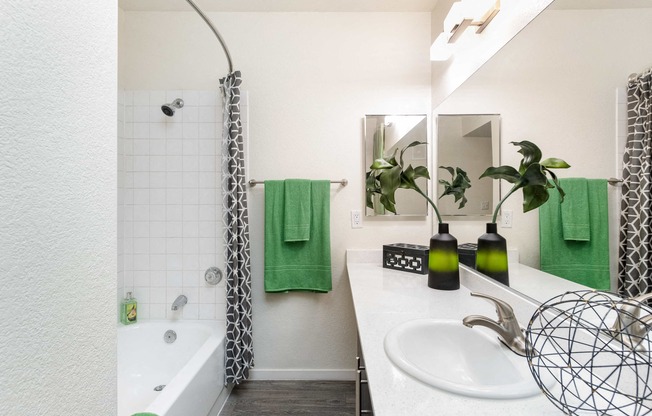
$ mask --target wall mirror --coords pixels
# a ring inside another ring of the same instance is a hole
[[[472,186],[466,191],[465,195],[468,201],[463,208],[458,208],[459,204],[451,197],[442,198],[438,200],[438,207],[443,218],[450,220],[481,220],[488,222],[495,205],[499,200],[500,182],[486,178],[478,179],[488,166],[500,166],[500,115],[494,114],[439,114],[436,120],[436,156],[437,178],[451,182],[451,175],[439,166],[459,167],[466,171]],[[444,186],[436,181],[436,198],[443,194]]]
[[[367,172],[375,159],[391,156],[396,152],[401,150],[414,141],[419,141],[427,143],[427,117],[424,113],[419,115],[365,115],[365,172]],[[395,193],[396,203],[396,215],[407,216],[428,216],[427,200],[413,190],[399,189]],[[428,166],[427,156],[429,147],[425,144],[409,148],[404,154],[404,166]],[[379,200],[379,196],[374,195],[373,203],[374,209],[366,207],[366,216],[394,216],[394,213],[386,211]],[[427,191],[427,179],[419,178],[416,183],[422,190]]]
[[[652,16],[652,3],[648,0],[602,0],[598,1],[556,0],[440,105],[434,111],[439,114],[480,113],[501,113],[501,164],[518,166],[521,156],[510,141],[530,140],[540,146],[544,157],[560,157],[571,165],[570,170],[557,172],[560,177],[620,178],[624,137],[626,133],[626,85],[629,74],[644,71],[651,66],[652,45],[648,42],[631,41],[652,37],[652,26],[646,23]],[[499,232],[507,239],[508,247],[518,249],[519,262],[535,268],[540,268],[539,212],[522,213],[522,195],[514,195],[503,207],[514,211],[512,228],[499,228]],[[610,236],[618,236],[619,191],[618,186],[609,186]],[[472,230],[459,225],[454,232],[460,242],[473,242],[482,231],[480,224]],[[616,237],[610,237],[612,277],[618,252]],[[541,296],[537,291],[532,297]]]

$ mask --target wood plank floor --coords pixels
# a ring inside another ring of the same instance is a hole
[[[355,412],[355,382],[341,381],[248,381],[234,388],[219,416],[289,415],[330,416],[353,416]]]

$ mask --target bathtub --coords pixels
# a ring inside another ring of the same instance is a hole
[[[119,324],[118,333],[118,416],[128,416],[140,412],[150,412],[160,416],[204,416],[215,413],[221,407],[218,398],[223,402],[229,394],[224,392],[224,324],[220,322],[206,321],[143,321],[145,322],[126,326]],[[175,331],[177,338],[173,343],[165,343],[164,334],[169,330]]]

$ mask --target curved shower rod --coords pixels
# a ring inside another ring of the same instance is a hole
[[[220,43],[225,54],[228,62],[229,70],[229,74],[233,72],[233,67],[231,57],[228,49],[223,39],[210,20],[195,3],[191,0],[185,0],[199,15],[203,19],[213,32],[217,38]]]

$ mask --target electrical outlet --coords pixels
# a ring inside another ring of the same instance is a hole
[[[489,210],[489,201],[481,201],[480,208],[482,210]]]
[[[512,227],[513,217],[513,211],[511,210],[501,210],[501,227],[504,228],[510,228]]]
[[[351,228],[362,228],[362,215],[361,210],[351,210]]]

